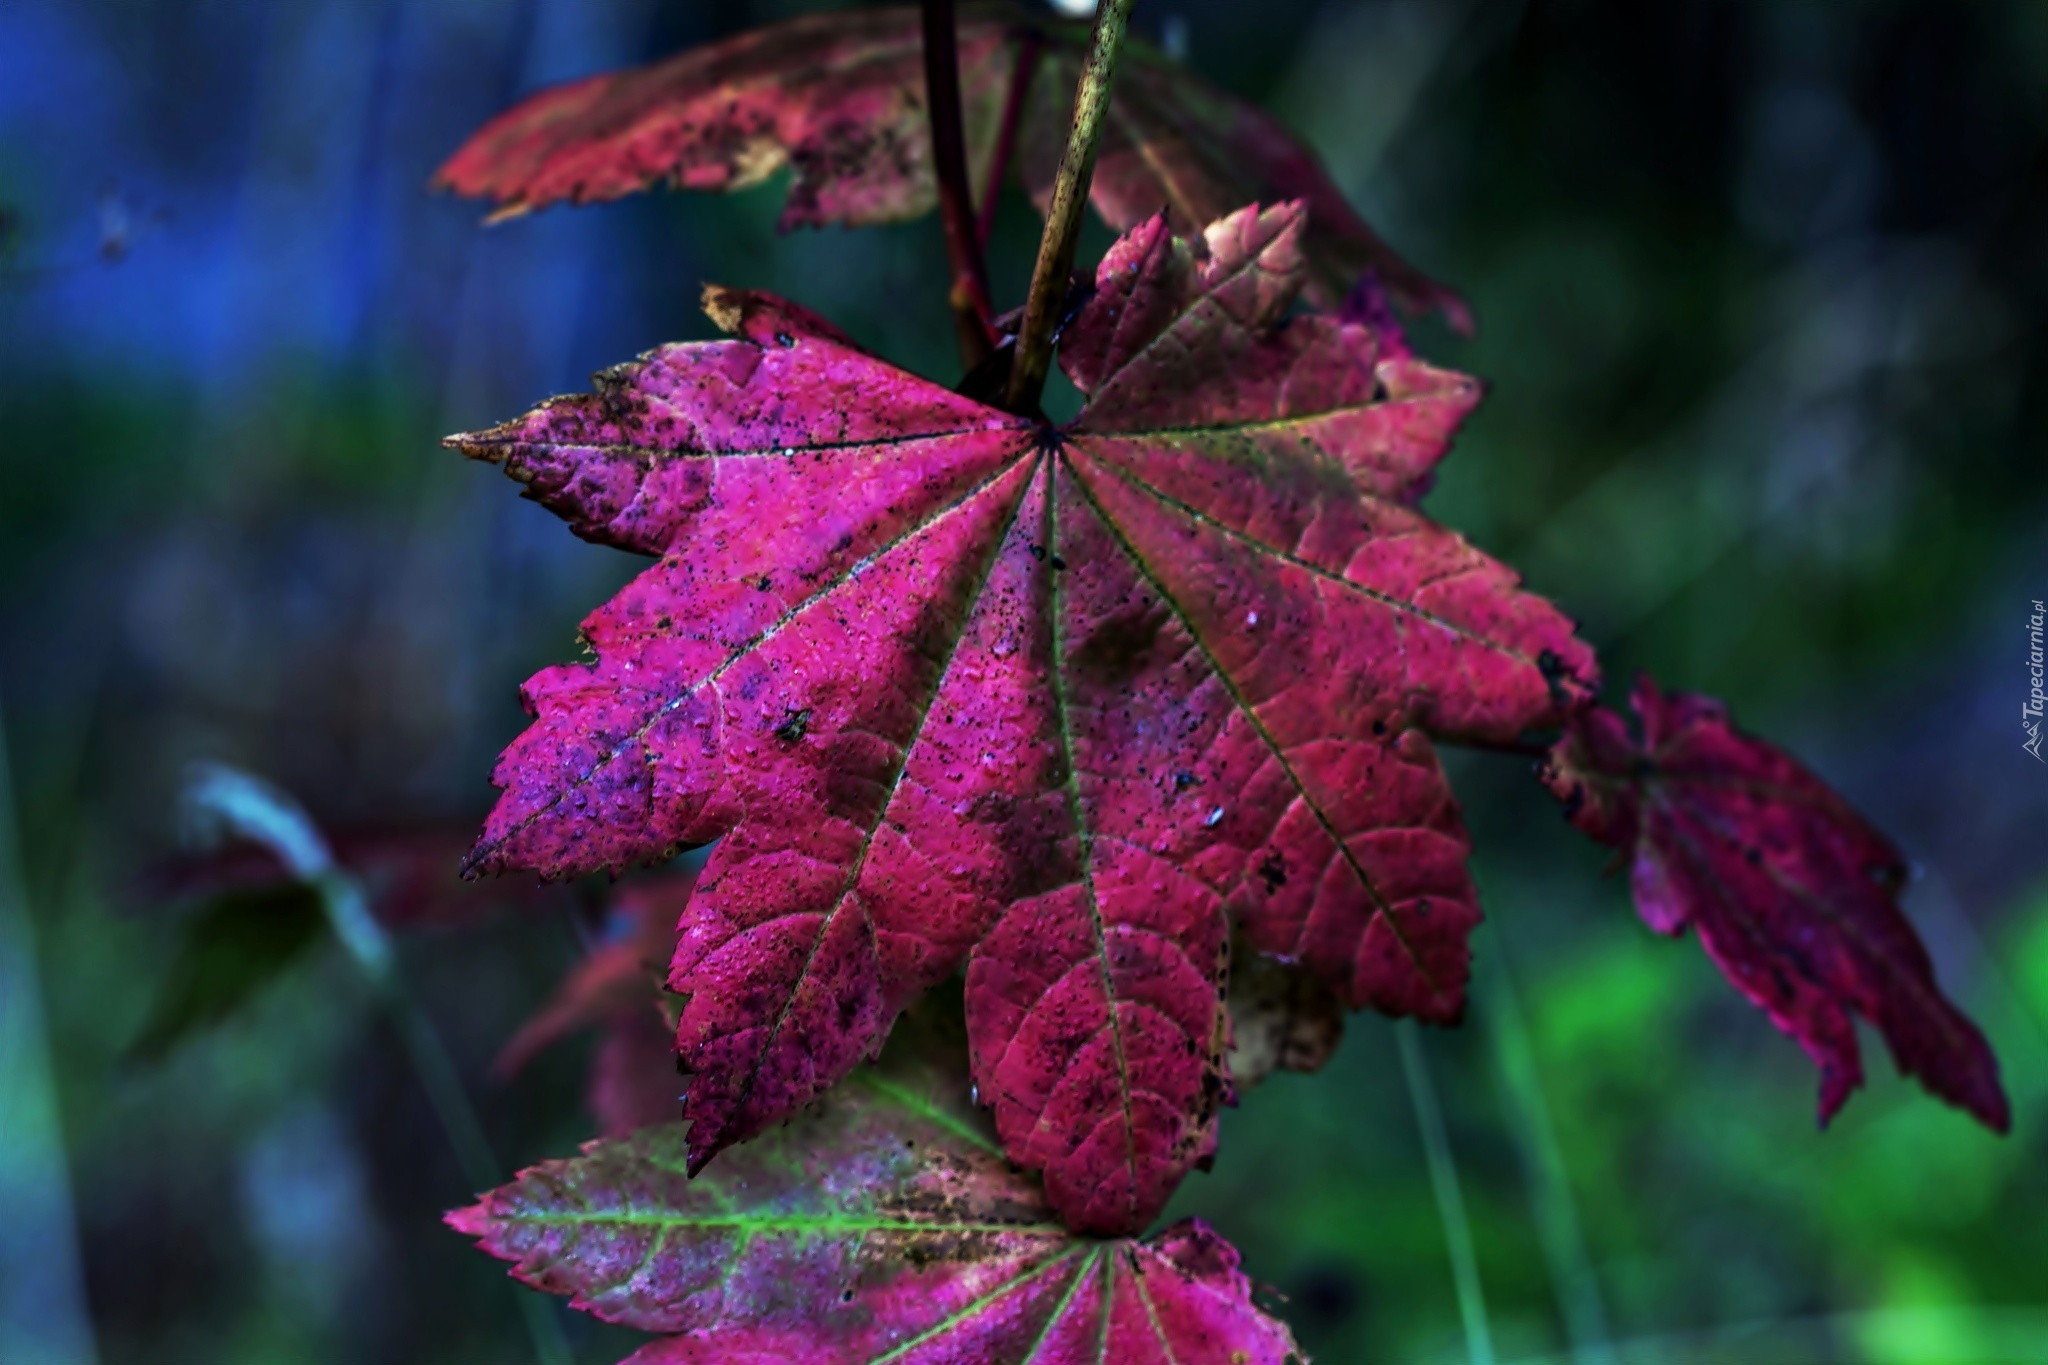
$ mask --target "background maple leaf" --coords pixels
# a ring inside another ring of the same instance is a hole
[[[502,218],[559,203],[609,200],[665,182],[681,189],[738,190],[758,184],[786,166],[794,172],[780,227],[875,224],[922,215],[936,206],[917,10],[895,6],[810,15],[685,52],[648,68],[593,76],[541,92],[492,119],[440,168],[435,183],[460,193],[492,198]],[[1124,60],[1092,183],[1092,204],[1114,230],[1133,228],[1164,206],[1176,231],[1192,232],[1250,202],[1300,199],[1312,210],[1304,243],[1311,264],[1301,285],[1318,304],[1332,308],[1368,269],[1408,310],[1443,313],[1459,330],[1471,330],[1465,303],[1397,256],[1353,209],[1312,152],[1274,119],[1134,40]],[[1049,199],[1089,27],[1006,2],[962,5],[959,51],[970,174],[985,187],[1001,154],[1042,210]],[[1005,134],[1005,109],[1015,98],[1021,121]]]
[[[1627,859],[1638,910],[1652,929],[1673,936],[1691,929],[1728,979],[1800,1043],[1821,1070],[1820,1119],[1825,1126],[1864,1079],[1852,1009],[1878,1026],[1900,1069],[1998,1132],[2010,1127],[2011,1112],[1990,1047],[1975,1026],[1936,988],[1928,952],[1896,903],[1910,875],[1903,855],[1829,787],[1783,751],[1734,729],[1719,702],[1696,696],[1666,694],[1645,674],[1631,694],[1641,738],[1614,712],[1592,708],[1576,718],[1541,773],[1574,825]]]

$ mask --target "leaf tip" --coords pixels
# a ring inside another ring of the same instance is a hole
[[[1971,1024],[1973,1064],[1964,1069],[1950,1085],[1937,1087],[1932,1076],[1922,1073],[1919,1078],[1941,1098],[1967,1114],[1989,1131],[2001,1137],[2010,1135],[2012,1128],[2011,1103],[1999,1073],[1999,1064],[1987,1041]]]
[[[497,442],[491,439],[497,429],[493,430],[455,433],[442,437],[440,443],[443,448],[455,451],[468,458],[493,463],[502,463],[505,458],[504,448]]]
[[[1447,324],[1461,339],[1470,340],[1476,335],[1476,319],[1470,305],[1458,294],[1448,289],[1440,289],[1433,299],[1436,308]]]
[[[450,1210],[443,1214],[442,1220],[445,1225],[459,1233],[483,1241],[487,1236],[490,1226],[490,1217],[485,1202],[480,1202]]]
[[[466,882],[479,880],[486,875],[502,871],[502,861],[500,849],[482,838],[464,855],[458,869],[460,878]]]

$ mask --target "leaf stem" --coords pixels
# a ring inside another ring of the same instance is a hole
[[[1022,37],[1000,121],[995,144],[979,204],[976,235],[984,254],[992,233],[1001,186],[1013,155],[1017,138],[1043,46],[1042,36],[1033,31]]]
[[[4,715],[0,715],[0,1197],[7,1210],[10,1237],[0,1240],[0,1358],[45,1361],[55,1365],[92,1365],[98,1358],[94,1329],[87,1308],[78,1249],[76,1214],[54,1074],[33,917],[30,909]]]
[[[360,883],[336,863],[327,844],[302,808],[288,794],[242,771],[218,764],[196,767],[184,794],[187,813],[206,832],[228,831],[269,848],[295,877],[317,892],[331,928],[385,1007],[470,1186],[483,1191],[500,1182],[501,1173],[450,1053],[398,973],[391,938],[373,916]],[[567,1365],[572,1356],[553,1304],[539,1294],[518,1295],[540,1365]]]
[[[1440,746],[1540,759],[1548,757],[1554,747],[1554,742],[1545,740],[1529,740],[1497,741],[1443,738],[1435,741]]]
[[[1396,1024],[1403,1066],[1421,1134],[1454,1279],[1470,1365],[1495,1365],[1496,1359],[1468,1216],[1443,1120],[1420,1041],[1418,1026],[1408,1019]]]
[[[1004,407],[1017,414],[1036,411],[1050,367],[1053,334],[1066,295],[1097,152],[1115,76],[1117,60],[1134,0],[1102,0],[1077,89],[1067,142],[1057,172],[1007,386]]]
[[[935,177],[952,276],[949,298],[964,367],[971,371],[990,355],[994,341],[985,265],[967,167],[957,53],[955,0],[922,0],[923,55]]]

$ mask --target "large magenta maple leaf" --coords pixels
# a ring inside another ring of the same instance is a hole
[[[1458,812],[1426,734],[1500,741],[1560,720],[1589,694],[1593,660],[1558,611],[1518,590],[1512,573],[1408,505],[1476,395],[1471,381],[1380,350],[1370,327],[1321,315],[1286,316],[1304,275],[1299,204],[1219,221],[1198,250],[1156,218],[1116,243],[1062,342],[1061,360],[1088,402],[1062,429],[993,409],[885,364],[800,308],[763,296],[711,291],[711,310],[735,339],[667,347],[599,376],[598,389],[449,443],[502,465],[584,537],[661,557],[582,627],[596,660],[539,673],[523,694],[537,722],[506,751],[493,780],[505,789],[468,866],[568,875],[658,858],[721,837],[685,913],[669,984],[681,995],[691,1166],[784,1118],[877,1050],[900,1009],[964,965],[975,1078],[1012,1158],[1045,1173],[1052,1202],[1077,1229],[1118,1233],[1144,1224],[1212,1141],[1228,1029],[1220,998],[1232,919],[1255,947],[1314,970],[1348,1003],[1445,1022],[1460,1014],[1476,905]]]
[[[491,120],[439,168],[437,186],[494,200],[505,217],[557,203],[609,200],[665,182],[689,190],[738,190],[758,184],[786,166],[794,172],[781,227],[882,223],[920,216],[936,206],[918,10],[885,6],[807,15],[686,51],[648,67],[597,75],[542,90]],[[1470,329],[1469,312],[1455,294],[1400,259],[1353,209],[1313,153],[1265,111],[1209,85],[1140,42],[1126,45],[1090,188],[1094,207],[1114,230],[1130,229],[1164,206],[1175,229],[1189,233],[1250,201],[1304,200],[1312,214],[1304,236],[1310,298],[1331,308],[1368,269],[1405,309],[1442,312],[1457,328]],[[977,185],[1008,164],[1042,210],[1050,198],[1090,27],[998,0],[963,5],[957,32],[965,142]]]
[[[1928,954],[1896,902],[1909,872],[1901,853],[1838,794],[1783,751],[1734,729],[1720,703],[1706,697],[1663,693],[1646,674],[1631,696],[1642,730],[1637,739],[1621,716],[1597,707],[1580,713],[1546,762],[1542,775],[1578,829],[1628,855],[1638,910],[1653,930],[1676,936],[1690,926],[1725,977],[1799,1043],[1821,1070],[1819,1117],[1826,1124],[1864,1079],[1852,1010],[1877,1025],[1901,1070],[1999,1132],[2008,1129],[2011,1117],[1995,1058],[1982,1034],[1937,988]]]
[[[644,1129],[624,1140],[593,1143],[579,1157],[544,1163],[447,1218],[535,1287],[571,1296],[576,1306],[608,1321],[663,1335],[631,1356],[631,1365],[733,1365],[796,1361],[819,1365],[1283,1365],[1303,1359],[1286,1326],[1258,1309],[1234,1248],[1196,1219],[1140,1241],[1079,1238],[1057,1222],[1036,1183],[1011,1168],[968,1099],[959,1068],[898,1040],[881,1068],[865,1068],[799,1121],[742,1149],[698,1181],[685,1179],[686,1142],[679,1124]]]

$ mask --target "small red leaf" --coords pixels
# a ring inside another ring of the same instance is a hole
[[[898,6],[810,15],[690,50],[645,68],[599,75],[541,91],[486,124],[438,171],[436,186],[497,201],[499,218],[558,203],[609,200],[667,181],[678,188],[729,191],[756,185],[786,166],[794,172],[781,226],[861,225],[918,217],[936,206],[917,9]],[[1174,230],[1189,233],[1251,201],[1301,200],[1310,210],[1305,287],[1318,306],[1334,307],[1362,272],[1370,271],[1402,306],[1417,313],[1440,311],[1460,330],[1470,331],[1470,313],[1456,295],[1401,260],[1354,211],[1312,153],[1273,119],[1134,41],[1127,44],[1092,183],[1092,204],[1114,231],[1131,229],[1165,206]],[[1002,113],[1019,70],[1033,73],[1015,136],[1016,170],[1041,208],[1048,201],[1088,35],[1086,23],[1065,23],[1010,3],[988,2],[960,6],[958,53],[968,156],[973,183],[985,185],[1001,136]]]
[[[1994,1057],[1979,1030],[1938,991],[1926,950],[1896,903],[1909,871],[1899,851],[1834,791],[1781,750],[1735,730],[1718,701],[1663,692],[1645,675],[1631,697],[1643,731],[1639,742],[1619,715],[1596,707],[1577,716],[1545,765],[1543,777],[1581,831],[1630,855],[1637,908],[1653,929],[1674,936],[1690,925],[1724,976],[1802,1045],[1821,1071],[1820,1118],[1825,1124],[1864,1080],[1851,1010],[1877,1025],[1901,1070],[1998,1132],[2008,1129],[2011,1116]]]
[[[614,1136],[679,1116],[682,1085],[676,1073],[672,1029],[661,1009],[661,985],[675,946],[678,921],[696,878],[691,874],[653,876],[619,890],[610,909],[607,935],[567,973],[546,1004],[506,1042],[492,1068],[501,1077],[513,1075],[541,1050],[584,1028],[601,1027],[605,1035],[592,1061],[587,1099],[604,1135]]]
[[[641,1013],[660,998],[660,985],[675,948],[676,926],[696,880],[694,874],[650,878],[621,889],[613,900],[606,936],[571,968],[542,1009],[525,1023],[504,1046],[492,1067],[501,1077],[515,1073],[541,1050],[581,1029],[607,1021],[621,1012]]]
[[[675,1124],[588,1146],[580,1157],[541,1164],[447,1221],[514,1266],[512,1274],[610,1322],[664,1334],[631,1357],[637,1365],[732,1365],[800,1360],[815,1365],[1065,1365],[1105,1361],[1166,1365],[1275,1365],[1303,1359],[1285,1326],[1255,1308],[1235,1250],[1199,1221],[1184,1222],[1144,1241],[1080,1239],[1058,1224],[1035,1183],[1012,1169],[965,1095],[959,1071],[898,1040],[882,1068],[864,1068],[797,1122],[733,1151],[715,1170],[688,1181],[683,1130]]]
[[[1218,223],[1202,261],[1156,218],[1117,243],[1063,343],[1089,400],[1073,425],[1053,430],[898,371],[760,296],[714,296],[741,338],[665,348],[599,377],[599,390],[449,443],[503,466],[583,536],[662,557],[583,625],[596,662],[543,671],[524,691],[537,722],[508,749],[493,778],[504,790],[470,865],[564,875],[658,859],[679,845],[721,838],[684,917],[669,983],[681,996],[692,1166],[781,1120],[877,1050],[900,1009],[965,965],[975,1076],[1013,1158],[1045,1174],[1054,1205],[1080,1230],[1119,1233],[1145,1224],[1212,1142],[1226,1028],[1218,997],[1231,914],[1258,950],[1298,960],[1350,1003],[1447,1022],[1461,1012],[1474,899],[1460,818],[1425,732],[1501,740],[1560,719],[1589,690],[1593,662],[1564,619],[1493,562],[1404,504],[1444,447],[1413,440],[1367,327],[1324,316],[1282,317],[1303,280],[1299,205]],[[1446,374],[1431,401],[1469,407],[1470,384]]]

